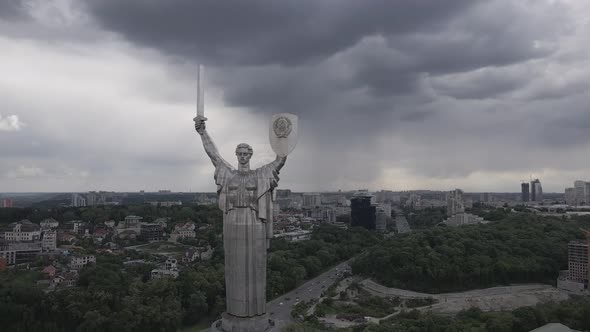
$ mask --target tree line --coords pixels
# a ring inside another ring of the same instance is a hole
[[[364,255],[352,264],[353,272],[372,278],[386,286],[432,293],[458,291],[517,283],[525,283],[534,282],[554,284],[560,269],[567,269],[567,245],[570,240],[584,238],[579,228],[590,226],[590,218],[578,218],[571,220],[563,220],[555,218],[545,218],[530,214],[512,214],[502,220],[483,225],[455,227],[437,227],[404,235],[386,240],[373,247]]]
[[[225,310],[225,299],[223,253],[222,241],[220,240],[213,257],[210,261],[193,264],[185,268],[177,279],[150,280],[150,271],[156,266],[152,264],[136,265],[125,265],[122,256],[97,255],[97,264],[86,267],[80,273],[77,287],[46,293],[35,285],[40,276],[38,272],[24,271],[7,271],[0,274],[0,326],[7,331],[152,331],[176,331],[181,327],[214,320]],[[311,240],[295,243],[287,242],[281,239],[273,240],[267,270],[267,293],[269,299],[289,291],[333,265],[360,253],[363,249],[379,240],[378,236],[363,229],[344,230],[328,226],[323,226],[314,230]],[[145,254],[135,254],[131,251],[126,255],[133,259]],[[219,215],[218,220],[208,221],[215,224],[221,223]]]

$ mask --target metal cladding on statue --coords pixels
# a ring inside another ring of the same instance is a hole
[[[297,143],[298,137],[298,116],[290,113],[280,113],[278,114],[274,114],[271,120],[269,131],[269,137],[271,146],[274,152],[281,157],[285,157],[293,151]]]
[[[203,115],[204,105],[203,101],[204,91],[202,84],[202,73],[201,68],[198,73],[198,101],[196,123],[195,127],[201,136],[203,145],[215,168],[214,178],[218,188],[219,206],[223,213],[223,236],[225,265],[226,310],[221,320],[213,324],[211,331],[238,332],[266,331],[272,328],[272,321],[266,312],[267,251],[269,240],[273,235],[272,229],[273,217],[273,191],[278,185],[279,173],[285,162],[287,154],[291,152],[296,145],[298,119],[295,115],[286,113],[278,114],[272,117],[270,138],[273,149],[280,158],[255,170],[250,169],[249,162],[244,163],[243,158],[237,169],[223,159],[203,125],[206,119]]]

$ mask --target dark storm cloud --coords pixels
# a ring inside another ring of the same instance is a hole
[[[23,0],[2,0],[0,3],[0,19],[5,20],[12,21],[19,20],[23,19],[27,17],[26,10],[22,1]]]
[[[517,90],[528,84],[533,74],[522,70],[516,70],[510,67],[505,69],[491,68],[484,68],[466,73],[443,75],[431,80],[432,86],[439,94],[453,97],[459,99],[474,99],[497,98]]]
[[[296,64],[332,55],[355,44],[364,36],[379,34],[395,34],[410,31],[426,31],[434,29],[442,22],[477,2],[470,0],[389,1],[385,0],[359,1],[317,1],[313,0],[295,1],[274,1],[266,0],[244,1],[202,1],[180,0],[173,1],[141,0],[120,1],[116,0],[99,1],[88,1],[89,10],[105,28],[119,32],[132,41],[189,58],[196,58],[211,64]]]
[[[351,101],[348,96],[354,91],[362,91],[367,96],[365,105],[356,104],[354,108],[384,112],[400,110],[384,102],[398,96],[425,95],[426,79],[433,76],[471,71],[479,68],[504,66],[546,56],[554,50],[550,47],[538,47],[537,42],[556,37],[566,24],[559,6],[550,12],[540,11],[531,3],[527,6],[507,1],[299,1],[138,1],[106,1],[87,1],[89,11],[103,27],[121,34],[132,42],[157,49],[193,62],[205,62],[217,67],[213,77],[224,89],[226,102],[235,106],[249,107],[256,111],[319,112],[345,111],[342,101]],[[456,84],[446,93],[462,98],[485,97],[487,91],[493,96],[504,90],[519,86],[521,79],[485,82],[476,90],[471,84],[462,87]],[[542,25],[548,18],[556,23],[550,26]]]
[[[580,147],[589,141],[584,105],[589,105],[587,76],[549,67],[565,44],[572,16],[558,2],[535,0],[473,0],[293,1],[86,0],[83,14],[73,16],[74,28],[67,24],[51,29],[52,24],[34,26],[36,40],[73,39],[88,48],[98,40],[102,46],[87,52],[89,58],[100,53],[101,47],[112,47],[118,52],[130,52],[131,58],[150,58],[149,66],[170,68],[170,75],[136,75],[132,94],[154,112],[161,112],[158,102],[179,109],[169,118],[174,118],[193,102],[195,63],[207,64],[207,83],[215,93],[222,91],[223,104],[246,109],[227,109],[225,114],[217,113],[225,123],[209,123],[211,128],[238,128],[246,137],[248,121],[231,121],[228,114],[254,119],[249,112],[290,112],[300,115],[300,141],[286,174],[309,187],[351,183],[363,185],[381,177],[385,168],[402,168],[411,174],[440,178],[459,177],[479,171],[525,171],[533,165],[553,167],[573,155],[565,153],[570,146]],[[99,153],[108,163],[79,155],[80,146],[91,152],[102,146],[65,135],[54,146],[66,145],[79,146],[62,153],[35,143],[26,149],[28,154],[51,155],[66,159],[70,156],[89,161],[76,163],[78,169],[97,175],[121,158],[121,169],[144,169],[142,174],[153,176],[158,170],[167,177],[198,162],[190,157],[177,157],[182,154],[173,147],[135,153],[137,142],[124,136],[139,136],[123,130],[116,149],[121,151],[116,158]],[[122,103],[129,93],[105,95],[114,100],[111,106]],[[18,150],[0,147],[0,151],[19,159]],[[35,17],[53,23],[62,19],[46,18],[42,9]],[[18,35],[26,24],[14,24],[12,35]],[[10,169],[33,165],[14,161]],[[126,59],[119,65],[127,70],[134,63]],[[167,123],[165,129],[151,136],[170,135]],[[98,131],[94,137],[114,136],[106,131]],[[588,58],[573,49],[576,61]],[[142,114],[136,105],[130,103],[131,111]],[[52,43],[58,50],[68,45]],[[113,37],[112,31],[130,43]],[[259,144],[255,151],[265,151]]]

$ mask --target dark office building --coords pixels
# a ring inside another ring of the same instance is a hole
[[[376,230],[376,206],[371,204],[371,196],[354,196],[351,200],[351,227],[360,226],[370,230]]]
[[[522,183],[521,186],[521,198],[522,202],[527,202],[530,200],[529,197],[530,194],[529,185],[528,183]]]

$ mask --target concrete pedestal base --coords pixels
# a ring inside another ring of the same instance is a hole
[[[222,313],[222,319],[215,321],[211,327],[210,331],[215,332],[261,332],[270,331],[274,325],[274,321],[270,320],[267,314],[253,317],[239,317],[230,315],[226,313]]]

